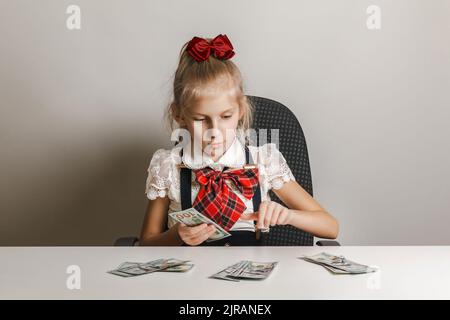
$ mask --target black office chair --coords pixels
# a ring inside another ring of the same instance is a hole
[[[284,105],[276,101],[260,97],[252,96],[247,96],[255,108],[254,117],[252,128],[256,130],[256,138],[259,146],[259,129],[267,129],[267,142],[271,142],[271,129],[278,129],[279,135],[279,150],[282,153],[298,183],[312,196],[313,191],[309,159],[305,137],[299,122],[295,115]],[[314,242],[314,237],[308,233],[289,225],[271,227],[269,233],[262,233],[261,241],[263,246],[312,246]],[[114,246],[133,246],[139,239],[135,237],[124,237],[116,240]],[[320,246],[339,246],[339,242],[328,240],[322,240],[315,243]],[[269,191],[270,200],[283,204],[273,191]]]

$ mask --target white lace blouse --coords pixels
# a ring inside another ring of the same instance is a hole
[[[245,152],[244,145],[237,137],[232,144],[216,162],[209,156],[205,153],[200,157],[191,157],[190,144],[183,149],[183,156],[180,156],[181,147],[175,147],[171,149],[158,149],[153,155],[148,170],[148,176],[146,182],[146,195],[151,201],[157,197],[166,197],[170,198],[169,212],[181,211],[180,188],[180,168],[176,165],[182,162],[188,167],[192,169],[197,169],[209,166],[215,170],[223,170],[224,167],[242,167],[245,163]],[[271,200],[268,191],[272,189],[280,189],[285,182],[295,179],[285,159],[274,143],[267,143],[261,146],[250,146],[248,147],[254,162],[258,167],[262,201]],[[237,194],[247,207],[244,213],[249,213],[253,212],[253,205],[252,200],[246,199],[230,180],[226,180],[227,185]],[[253,221],[246,221],[239,219],[230,230],[234,231],[239,230],[254,231],[255,229]],[[192,173],[192,190],[191,195],[193,204],[200,187],[199,183],[195,179],[195,175]],[[169,229],[175,222],[169,216],[168,223]],[[200,161],[194,161],[194,159],[200,158]]]

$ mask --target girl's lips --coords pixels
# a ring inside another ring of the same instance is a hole
[[[219,147],[221,144],[222,143],[213,143],[209,145],[213,147],[215,148]]]

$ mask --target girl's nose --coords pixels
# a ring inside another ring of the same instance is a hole
[[[220,130],[219,129],[219,124],[217,120],[211,120],[211,121],[208,126],[208,129],[212,131],[212,134],[217,135],[216,131]]]
[[[218,120],[214,119],[216,120],[211,120],[211,129],[216,129],[220,128],[218,126]]]

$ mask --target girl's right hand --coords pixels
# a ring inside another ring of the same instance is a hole
[[[187,244],[191,246],[195,246],[200,244],[207,240],[216,230],[215,225],[208,225],[205,223],[195,226],[191,227],[184,224],[180,223],[178,227],[178,233],[181,239]]]

